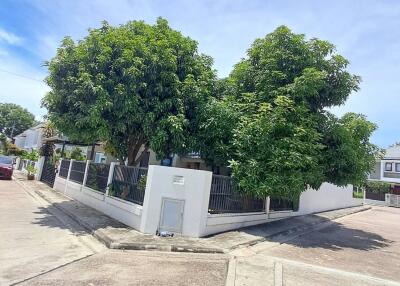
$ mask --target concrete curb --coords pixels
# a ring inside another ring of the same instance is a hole
[[[215,248],[200,247],[168,244],[152,244],[128,242],[124,243],[116,242],[101,230],[95,230],[78,216],[71,212],[55,204],[40,191],[35,190],[34,192],[49,203],[67,215],[72,219],[81,225],[91,234],[109,248],[111,249],[134,250],[160,251],[177,252],[202,253],[224,253],[223,249]]]
[[[101,230],[93,230],[93,228],[78,216],[64,208],[63,208],[56,204],[44,194],[39,190],[29,190],[32,191],[37,195],[50,204],[65,214],[83,227],[86,231],[92,235],[98,240],[103,243],[106,247],[111,249],[132,250],[162,251],[171,252],[199,253],[214,254],[224,254],[223,249],[217,248],[200,247],[183,245],[167,244],[152,244],[128,242],[124,243],[116,242],[105,233]],[[25,189],[30,187],[18,180],[17,180]],[[65,195],[52,190],[57,193],[64,196]]]
[[[226,281],[225,286],[233,286],[235,285],[236,277],[236,269],[237,261],[235,257],[231,257],[231,259],[229,259],[228,270],[227,269]]]

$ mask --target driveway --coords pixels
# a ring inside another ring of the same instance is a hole
[[[224,285],[227,268],[227,258],[222,255],[202,255],[158,252],[114,251],[106,248],[66,215],[50,205],[34,193],[21,187],[22,182],[0,180],[0,285],[152,285]]]
[[[322,228],[280,244],[273,241],[268,241],[247,249],[243,249],[236,252],[239,257],[236,261],[236,285],[282,285],[400,285],[400,255],[400,209],[385,207],[374,207],[373,209],[341,218]]]

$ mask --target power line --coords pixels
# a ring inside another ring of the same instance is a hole
[[[9,74],[20,77],[27,79],[34,80],[32,81],[37,81],[43,83],[43,81],[38,79],[34,78],[24,75],[17,73],[16,73],[6,70],[0,68],[0,72],[8,73]]]

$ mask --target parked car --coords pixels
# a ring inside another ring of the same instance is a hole
[[[0,178],[5,179],[10,179],[12,178],[13,170],[13,160],[11,157],[5,156],[0,156]]]

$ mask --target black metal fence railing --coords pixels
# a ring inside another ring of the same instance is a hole
[[[271,197],[270,200],[270,205],[269,207],[270,211],[288,211],[292,210],[293,211],[297,211],[299,207],[299,200],[292,200],[280,198],[275,198]]]
[[[109,195],[115,197],[138,204],[143,206],[143,203],[145,192],[147,173],[148,169],[146,168],[135,167],[125,166],[116,165],[114,170],[113,177],[111,185],[109,189]]]
[[[91,162],[88,168],[88,172],[86,182],[86,186],[100,192],[105,193],[107,187],[108,177],[110,169],[110,165],[109,164],[99,163],[95,163]]]
[[[86,162],[78,161],[73,161],[72,164],[69,180],[80,184],[84,184],[83,183],[85,172],[86,166]]]
[[[366,191],[365,194],[365,198],[368,199],[372,200],[385,201],[385,193],[378,193]]]
[[[70,160],[66,160],[64,159],[61,161],[59,173],[59,177],[66,178],[67,178],[69,170],[70,162]]]
[[[241,196],[235,189],[235,187],[231,178],[226,176],[217,175],[213,175],[210,193],[209,206],[209,213],[215,214],[220,213],[233,213],[256,212],[265,212],[265,200],[245,196]]]

